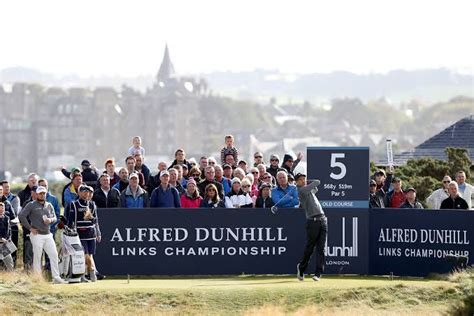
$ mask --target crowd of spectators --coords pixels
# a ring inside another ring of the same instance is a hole
[[[377,170],[369,180],[369,204],[370,208],[406,208],[423,209],[423,205],[418,200],[416,194],[418,193],[414,187],[408,187],[403,191],[403,183],[402,179],[394,175],[394,170],[391,166],[388,173],[382,169]],[[466,175],[464,171],[460,170],[455,174],[455,181],[453,181],[449,175],[445,175],[442,180],[440,188],[432,192],[426,199],[426,205],[431,209],[462,209],[467,210],[472,209],[472,196],[474,192],[474,186],[466,182]]]
[[[28,176],[28,182],[24,189],[16,195],[11,192],[9,181],[2,181],[0,188],[0,243],[11,241],[18,246],[19,224],[23,226],[23,262],[26,269],[40,270],[38,251],[47,250],[49,256],[57,257],[52,248],[51,239],[44,236],[55,235],[60,216],[60,200],[68,224],[82,229],[81,240],[86,251],[86,260],[91,280],[95,280],[97,272],[94,264],[95,242],[100,240],[98,208],[204,208],[208,209],[231,208],[270,208],[274,206],[285,208],[298,207],[299,203],[294,176],[294,169],[303,158],[303,154],[299,153],[296,158],[286,153],[281,161],[277,154],[271,154],[267,164],[261,151],[253,154],[254,162],[248,163],[240,158],[232,135],[226,135],[219,162],[213,157],[201,156],[199,161],[187,160],[184,148],[177,149],[171,164],[161,161],[154,170],[145,164],[145,150],[142,146],[140,137],[134,137],[125,159],[123,167],[119,167],[114,159],[106,159],[101,170],[95,167],[86,159],[81,162],[81,168],[60,168],[65,177],[70,180],[64,187],[59,198],[50,193],[47,180],[33,173]],[[387,172],[382,169],[375,171],[369,182],[369,204],[371,208],[423,208],[416,195],[416,189],[412,187],[403,188],[403,180],[394,175],[394,170],[391,166]],[[466,176],[463,171],[458,171],[453,182],[447,174],[442,180],[442,186],[427,198],[427,205],[433,209],[470,209],[473,186],[465,182]],[[11,270],[17,264],[16,252],[3,260],[7,269]],[[57,260],[47,261],[57,283],[62,283],[57,274]],[[32,215],[32,207],[44,207],[48,205],[48,211],[42,211],[43,217],[39,219]],[[40,248],[37,233],[44,237]],[[41,225],[41,232],[33,224]]]

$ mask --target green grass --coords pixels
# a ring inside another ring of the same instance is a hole
[[[321,282],[315,282],[310,279],[300,282],[293,277],[269,276],[256,276],[213,278],[159,278],[155,279],[105,280],[94,283],[72,285],[51,285],[40,279],[19,274],[0,274],[0,308],[2,315],[19,314],[67,314],[71,315],[98,314],[131,315],[166,314],[233,315],[237,314],[280,315],[288,314],[313,315],[318,313],[329,314],[365,315],[370,314],[402,314],[430,315],[444,313],[456,302],[460,302],[465,294],[457,281],[450,281],[415,279],[390,280],[385,278],[339,277],[325,277]]]

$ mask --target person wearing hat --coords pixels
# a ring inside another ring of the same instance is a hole
[[[98,208],[114,208],[119,207],[120,201],[120,193],[117,188],[112,188],[110,183],[111,179],[109,175],[105,172],[99,176],[99,187],[95,191],[93,195],[93,200]]]
[[[417,201],[416,196],[416,191],[412,186],[405,191],[406,197],[406,201],[399,207],[402,208],[421,209],[423,209],[423,207],[421,203]]]
[[[71,180],[70,184],[65,187],[63,194],[63,206],[65,210],[69,207],[71,202],[75,201],[78,197],[78,191],[79,187],[83,184],[83,178],[81,173],[79,173],[73,172],[75,173],[71,173]]]
[[[159,186],[153,190],[150,201],[150,206],[153,208],[181,208],[181,203],[179,193],[177,189],[170,184],[170,174],[168,170],[163,170],[160,174],[160,182],[161,182]]]
[[[294,175],[293,173],[295,169],[299,163],[303,158],[303,154],[301,152],[297,154],[297,158],[295,161],[291,154],[285,154],[283,160],[281,167],[282,168],[286,170],[288,174]]]
[[[442,201],[449,197],[448,188],[449,183],[452,181],[451,177],[447,175],[446,174],[443,178],[442,183],[442,187],[436,190],[429,195],[426,200],[428,207],[432,209],[440,209],[440,208]]]
[[[224,200],[226,208],[253,208],[253,202],[249,194],[244,193],[242,189],[241,181],[238,177],[234,177],[231,182],[231,191],[226,195]]]
[[[402,189],[402,180],[398,177],[394,177],[392,181],[392,184],[393,190],[387,193],[384,201],[385,207],[392,208],[400,208],[402,204],[404,204],[406,200],[406,195],[404,191]]]
[[[68,221],[68,227],[76,229],[85,253],[86,269],[86,273],[89,273],[90,280],[94,282],[97,280],[95,264],[93,259],[96,249],[96,242],[101,242],[101,236],[98,218],[97,207],[94,202],[90,199],[90,195],[94,192],[94,188],[84,184],[79,187],[79,197],[76,201],[72,202],[69,210]],[[81,279],[82,282],[87,282],[84,275]]]
[[[381,194],[380,195],[381,191],[377,191],[377,185],[375,180],[371,179],[369,182],[369,208],[384,208],[385,206],[384,204],[384,200]]]
[[[259,188],[259,193],[255,206],[257,208],[270,208],[275,205],[271,197],[271,193],[272,185],[268,183],[262,183]]]
[[[50,259],[50,260],[53,283],[60,284],[67,283],[59,277],[58,255],[55,242],[50,231],[50,224],[57,221],[53,206],[45,200],[47,191],[45,187],[40,186],[36,188],[36,193],[35,200],[29,203],[20,211],[19,218],[22,226],[30,232],[30,239],[33,250],[33,268],[36,273],[41,274],[41,261],[43,252],[44,250]]]
[[[315,180],[307,186],[306,181],[306,174],[298,173],[295,177],[295,179],[298,191],[298,198],[300,202],[300,208],[304,208],[306,219],[306,228],[307,240],[302,260],[297,265],[297,280],[304,281],[304,274],[308,266],[311,256],[316,248],[316,262],[315,271],[312,279],[315,281],[319,281],[324,270],[325,254],[325,246],[328,232],[327,219],[320,203],[316,195],[318,190],[317,187],[320,183],[320,180]]]
[[[93,168],[89,160],[85,159],[81,162],[81,169],[83,169],[78,171],[81,172],[81,173],[83,177],[83,181],[87,184],[91,186],[95,186],[97,182],[99,174],[98,170],[94,167]],[[71,178],[71,173],[75,171],[78,168],[74,168],[70,171],[69,171],[63,167],[61,167],[61,171],[66,178]]]
[[[139,186],[139,175],[134,172],[129,175],[129,183],[125,190],[121,193],[120,200],[120,206],[123,208],[147,208],[150,204],[150,200],[148,192],[143,189],[143,188]]]
[[[278,155],[274,154],[273,153],[270,157],[270,165],[267,169],[266,171],[271,174],[272,177],[275,178],[277,173],[280,169],[279,167],[280,159]]]
[[[183,208],[199,208],[201,204],[202,198],[199,191],[198,191],[196,182],[193,178],[189,178],[185,192],[182,194],[180,200],[182,209]]]
[[[380,191],[379,195],[383,197],[385,199],[386,196],[390,189],[390,187],[392,183],[393,176],[393,170],[394,172],[393,166],[390,166],[388,176],[385,171],[386,170],[380,169],[375,171],[373,177],[373,178],[376,182],[377,185],[376,190],[377,192]]]

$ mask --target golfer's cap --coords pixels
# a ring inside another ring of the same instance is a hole
[[[94,192],[93,188],[87,185],[81,185],[79,188],[79,192],[88,192],[92,193]]]
[[[294,178],[296,182],[299,178],[303,177],[305,177],[307,176],[303,173],[297,173]]]
[[[37,195],[38,194],[43,193],[47,193],[47,189],[46,188],[42,186],[38,186],[36,190]]]

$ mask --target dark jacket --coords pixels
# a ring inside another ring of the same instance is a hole
[[[270,173],[273,177],[274,178],[276,178],[277,172],[281,170],[287,170],[282,168],[276,167],[274,169],[274,167],[270,165],[271,166],[266,169],[266,172]]]
[[[176,186],[174,186],[177,190],[180,196],[181,195],[185,193],[185,190],[181,183],[178,181]]]
[[[5,213],[3,217],[0,218],[0,238],[5,238],[3,239],[10,240],[11,238],[11,233],[10,220],[6,213]]]
[[[219,200],[219,202],[217,204],[209,203],[209,201],[204,199],[201,201],[200,208],[208,208],[212,209],[217,208],[225,208],[225,204],[223,200]]]
[[[155,188],[156,188],[161,185],[160,174],[160,172],[154,176],[150,176],[148,184],[146,190],[151,194]]]
[[[83,177],[83,182],[93,187],[96,187],[97,182],[99,175],[99,173],[95,168],[93,169],[89,167],[81,171],[82,179]],[[63,168],[61,171],[66,178],[70,179],[71,172]]]
[[[110,178],[110,186],[112,187],[117,183],[120,181],[120,177],[119,176],[115,171],[113,177]],[[99,185],[98,183],[97,188],[100,188],[100,184]]]
[[[18,197],[20,198],[21,207],[23,208],[26,204],[26,203],[31,197],[31,189],[27,184],[26,186],[23,190],[18,193]]]
[[[179,164],[176,159],[171,163],[171,164],[169,168],[173,168],[176,165],[181,165],[185,164],[188,168],[189,171],[192,167],[192,166],[185,158],[183,162],[184,163]]]
[[[387,207],[386,200],[386,195],[388,194],[394,175],[389,173],[387,176],[383,185],[377,187],[377,191],[376,191],[381,197],[384,201],[385,207]]]
[[[379,191],[378,191],[374,193],[369,193],[369,208],[385,208],[384,199],[381,192]]]
[[[110,189],[106,198],[105,194],[100,187],[94,191],[93,197],[93,201],[94,201],[98,208],[114,208],[119,207],[120,203],[120,192],[115,188],[110,188]]]
[[[120,193],[124,193],[122,192],[127,188],[129,183],[127,182],[121,181],[120,179],[120,181],[116,183],[113,187],[113,188],[117,189]]]
[[[269,208],[275,205],[271,197],[269,197],[265,199],[262,199],[264,198],[260,196],[256,199],[256,203],[255,207],[258,208]]]
[[[288,174],[290,174],[294,176],[293,172],[295,168],[296,168],[300,161],[300,159],[298,159],[294,160],[294,162],[291,168],[290,168],[284,164],[289,160],[293,160],[293,158],[291,155],[287,154],[285,154],[283,158],[283,161],[281,167],[282,168],[286,170]]]
[[[450,197],[446,198],[441,204],[440,209],[463,209],[467,210],[468,209],[468,205],[466,201],[461,197],[459,195],[454,199],[453,199]]]
[[[411,205],[408,201],[407,199],[400,207],[400,208],[404,208],[419,209],[423,209],[423,207],[421,203],[417,201],[415,201],[414,205]]]
[[[161,185],[153,190],[151,197],[150,205],[151,207],[172,208],[181,208],[180,196],[176,188],[169,185],[164,191]]]
[[[4,216],[8,217],[10,221],[16,218],[17,217],[13,209],[13,208],[8,200],[3,196],[1,196],[0,199],[0,201],[4,203],[5,207],[5,212]],[[15,225],[16,227],[16,224]]]
[[[206,191],[205,190],[205,189],[208,184],[213,184],[216,186],[219,196],[219,197],[222,201],[224,198],[224,192],[223,185],[220,183],[214,180],[215,181],[210,181],[206,179],[205,179],[199,183],[198,186],[199,191],[201,194]]]
[[[143,163],[140,169],[141,170],[136,170],[139,172],[143,175],[144,185],[145,188],[148,184],[150,180],[150,169],[144,164]]]

